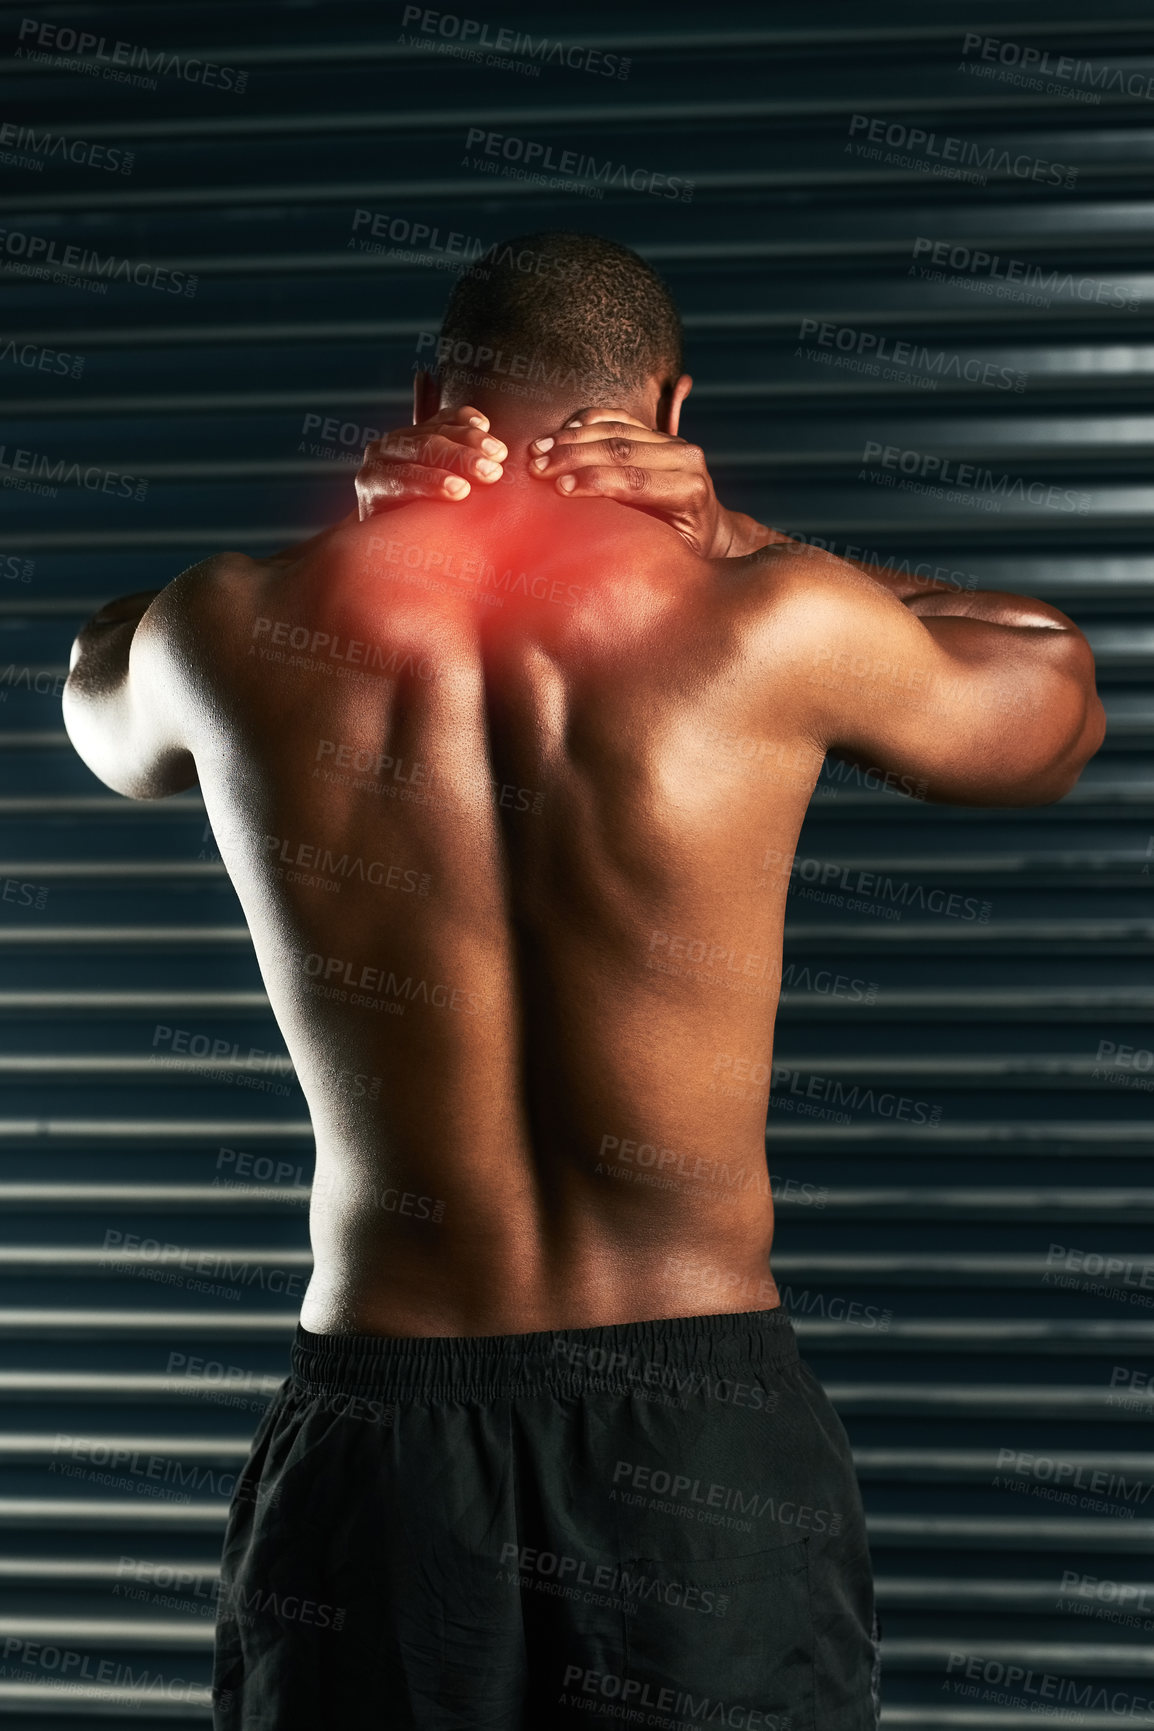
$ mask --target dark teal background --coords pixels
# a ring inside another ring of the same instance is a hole
[[[1094,642],[1111,726],[1106,746],[1065,802],[1029,812],[931,808],[831,769],[816,797],[797,857],[769,1157],[781,1208],[774,1266],[803,1347],[849,1428],[868,1510],[882,1616],[886,1731],[1154,1723],[1134,1701],[1154,1694],[1151,1397],[1129,1379],[1150,1370],[1154,1309],[1151,1155],[1151,736],[1154,294],[1154,24],[1147,5],[639,7],[532,12],[465,1],[459,16],[629,58],[628,77],[546,63],[536,78],[406,44],[401,4],[39,5],[35,20],[130,44],[116,71],[162,48],[231,70],[213,89],[187,64],[144,88],[19,57],[21,8],[0,13],[0,126],[33,126],[43,170],[1,162],[0,379],[6,399],[0,473],[1,1085],[0,1711],[14,1726],[73,1731],[100,1715],[141,1727],[206,1718],[213,1580],[228,1493],[268,1394],[282,1376],[309,1265],[303,1192],[312,1170],[308,1118],[281,1052],[242,919],[195,796],[134,804],[103,789],[68,746],[58,700],[74,630],[105,599],[163,582],[205,553],[228,546],[262,554],[348,510],[359,442],[406,418],[419,333],[435,329],[452,278],[438,249],[412,261],[357,247],[356,211],[482,241],[552,225],[597,230],[632,244],[665,273],[684,310],[695,389],[682,430],[708,450],[721,497],[781,528],[960,574],[959,583],[1032,592],[1071,612]],[[473,127],[693,183],[691,199],[609,188],[601,200],[476,171],[464,159]],[[1036,481],[1057,492],[992,512],[879,484],[869,444],[975,464],[1021,495]],[[24,276],[16,233],[137,270],[101,294]],[[1045,74],[1054,91],[1013,84],[1018,67],[964,48],[966,31],[1097,68]],[[857,155],[868,122],[932,133],[902,161]],[[882,339],[927,351],[891,376],[832,364]],[[981,186],[933,171],[992,151],[1010,163]],[[72,463],[132,479],[103,493],[66,481]],[[65,460],[55,498],[6,483]],[[80,142],[76,163],[47,151],[45,134]],[[1116,1583],[1073,1598],[1064,1576]],[[215,1051],[215,1080],[192,1054],[194,1038]],[[1085,1276],[1116,1260],[1112,1287]]]

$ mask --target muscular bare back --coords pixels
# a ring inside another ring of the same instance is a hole
[[[1046,803],[1070,788],[1104,731],[1085,638],[1045,604],[863,572],[780,538],[749,558],[704,560],[655,517],[600,498],[562,498],[509,467],[508,479],[454,507],[419,502],[362,523],[352,520],[265,562],[224,553],[151,596],[129,597],[98,614],[75,643],[64,714],[77,749],[109,786],[136,797],[159,797],[197,782],[252,932],[261,972],[310,1108],[318,1148],[311,1223],[316,1266],[300,1319],[311,1333],[494,1335],[774,1306],[773,1207],[763,1145],[789,863],[826,748],[920,783],[928,798],[980,804]],[[734,1089],[722,1079],[739,1062],[765,1081]]]
[[[786,874],[764,870],[766,855],[789,858],[822,757],[766,674],[773,575],[748,563],[698,560],[669,528],[613,503],[559,501],[528,490],[472,500],[459,512],[422,504],[333,531],[266,563],[228,555],[186,578],[170,684],[219,845],[249,921],[263,977],[310,1107],[318,1149],[312,1227],[316,1264],[301,1320],[312,1332],[499,1333],[776,1304],[768,1263],[774,1218],[763,1142],[769,1084],[724,1090],[718,1079],[736,1056],[768,1078],[778,991]]]

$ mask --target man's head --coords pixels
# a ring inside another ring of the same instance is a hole
[[[557,230],[523,236],[496,244],[459,279],[450,297],[434,352],[435,372],[431,379],[418,377],[415,419],[422,420],[436,409],[475,404],[495,421],[540,427],[586,406],[605,405],[629,410],[654,428],[676,434],[680,406],[693,382],[682,372],[682,327],[676,307],[662,280],[634,251],[604,237]]]

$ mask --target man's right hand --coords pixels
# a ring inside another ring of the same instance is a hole
[[[451,502],[469,497],[473,480],[489,486],[501,478],[508,453],[505,443],[490,434],[488,417],[469,405],[453,411],[446,410],[425,422],[399,429],[367,444],[355,483],[361,522],[376,513],[419,498],[435,498]]]

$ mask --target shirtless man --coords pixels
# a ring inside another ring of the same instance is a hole
[[[199,784],[315,1127],[314,1260],[288,1377],[261,1423],[228,1516],[213,1686],[218,1731],[539,1730],[595,1724],[712,1722],[793,1731],[873,1731],[877,1712],[877,1628],[864,1520],[846,1431],[798,1350],[769,1268],[774,1219],[764,1150],[768,1081],[722,1090],[730,1066],[769,1079],[790,856],[826,751],[917,779],[933,800],[1012,806],[1060,799],[1103,737],[1089,648],[1069,619],[1039,602],[865,572],[710,509],[698,544],[665,495],[683,485],[681,327],[665,288],[637,256],[595,236],[530,236],[475,266],[453,290],[400,497],[447,458],[469,484],[379,514],[365,485],[360,516],[263,561],[228,552],[101,612],[78,636],[63,705],[72,742],[99,778],[128,797],[157,798]],[[557,429],[595,402],[614,403],[630,424]]]

